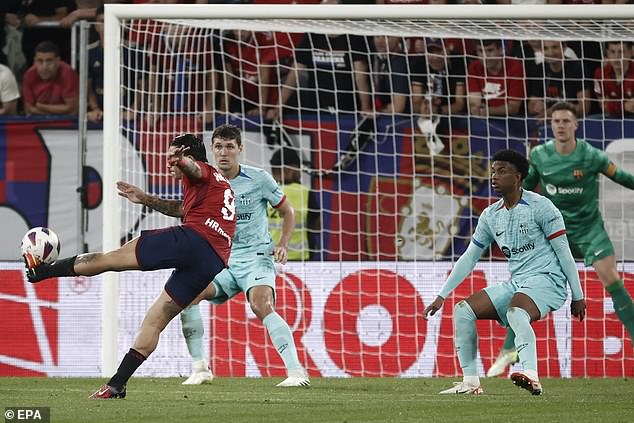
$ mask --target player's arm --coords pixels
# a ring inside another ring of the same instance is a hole
[[[187,178],[192,181],[197,181],[203,178],[203,171],[199,164],[190,156],[184,154],[189,150],[189,147],[181,146],[169,152],[168,155],[167,160],[170,165],[178,167]]]
[[[634,189],[634,175],[617,167],[614,163],[610,161],[606,169],[606,170],[602,173],[615,182],[621,185],[630,189]]]
[[[288,244],[289,242],[295,227],[295,213],[294,209],[286,197],[275,208],[282,219],[281,235],[279,240],[273,251],[274,258],[278,263],[285,264],[287,260],[288,252]]]
[[[546,236],[557,257],[561,267],[570,287],[572,294],[572,298],[571,309],[572,315],[577,317],[582,321],[585,316],[585,309],[586,307],[578,273],[575,262],[570,249],[566,234],[563,218],[560,212],[551,202],[542,215],[542,220],[537,222]]]
[[[562,269],[568,281],[572,294],[571,312],[573,316],[578,317],[581,322],[584,319],[586,306],[575,262],[571,252],[567,238],[564,232],[558,235],[553,233],[554,239],[549,237],[550,243],[557,256]]]
[[[457,261],[448,278],[436,298],[423,312],[423,318],[427,319],[428,316],[433,316],[442,306],[448,295],[466,278],[476,265],[484,250],[485,246],[473,238],[466,250]]]
[[[137,204],[141,204],[168,216],[177,217],[183,217],[183,202],[180,200],[166,200],[146,193],[136,186],[119,180],[116,184],[120,196],[124,197],[133,203]]]

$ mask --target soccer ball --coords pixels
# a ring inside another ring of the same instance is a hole
[[[50,263],[57,259],[60,251],[60,243],[58,237],[51,229],[43,227],[36,227],[31,229],[26,233],[21,242],[21,251],[22,255],[29,253],[42,262],[46,263]]]

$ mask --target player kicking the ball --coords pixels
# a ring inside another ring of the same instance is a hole
[[[542,390],[537,371],[536,337],[530,323],[541,319],[564,304],[569,283],[572,293],[571,313],[582,321],[585,316],[585,303],[576,266],[569,247],[562,215],[550,200],[538,194],[522,189],[522,183],[528,174],[529,164],[524,156],[512,150],[504,150],[495,154],[492,160],[492,188],[503,197],[485,209],[481,215],[471,241],[464,254],[459,258],[437,298],[424,311],[425,318],[436,313],[442,306],[445,299],[465,278],[473,269],[483,252],[495,241],[509,261],[511,279],[507,282],[487,287],[457,304],[454,309],[455,346],[463,373],[463,380],[440,394],[483,394],[478,375],[477,362],[477,340],[476,319],[498,320],[503,326],[509,326],[515,331],[517,350],[524,371],[511,374],[512,382],[535,395],[540,395]]]
[[[100,389],[92,395],[91,399],[125,398],[126,394],[126,384],[134,372],[156,348],[160,334],[171,320],[203,292],[213,278],[227,266],[236,220],[233,193],[229,183],[217,169],[207,164],[205,148],[201,140],[189,133],[175,138],[169,148],[167,160],[170,171],[176,179],[182,179],[184,201],[166,204],[183,216],[183,225],[158,230],[142,231],[141,235],[115,250],[107,253],[89,253],[58,260],[50,264],[40,263],[32,256],[25,254],[28,281],[35,283],[48,278],[62,276],[93,276],[108,271],[175,269],[165,284],[164,289],[147,312],[133,346],[124,357],[115,375]],[[116,184],[122,196],[125,191],[127,184],[120,181]]]
[[[615,311],[634,343],[634,304],[617,270],[615,252],[604,225],[599,208],[599,175],[603,174],[615,182],[630,189],[634,189],[634,175],[620,169],[610,160],[607,154],[575,136],[578,126],[575,105],[561,101],[552,107],[551,123],[554,139],[536,147],[531,151],[529,172],[524,184],[525,188],[532,189],[539,183],[545,196],[551,200],[562,213],[567,230],[568,239],[574,256],[583,258],[586,266],[593,266],[602,284],[611,297]],[[517,354],[515,348],[513,331],[509,329],[501,352],[495,362],[487,372],[487,376],[491,377],[503,374],[508,366],[516,361]]]
[[[213,304],[222,304],[243,291],[252,311],[263,323],[287,370],[288,377],[276,386],[283,387],[301,387],[310,385],[310,380],[299,360],[291,328],[275,310],[275,281],[276,275],[274,261],[284,264],[287,259],[287,246],[294,228],[294,210],[275,180],[262,169],[240,164],[240,157],[243,147],[240,130],[232,125],[221,125],[213,132],[211,147],[218,169],[230,183],[237,199],[236,212],[238,219],[228,268],[218,274],[202,295]],[[203,356],[203,325],[197,300],[181,313],[182,330],[192,359],[192,374],[183,384],[196,385],[211,381],[213,376]],[[170,210],[170,201],[147,195],[137,187],[129,185],[122,194],[134,203],[144,204],[162,213]],[[283,218],[282,235],[277,245],[273,245],[269,232],[267,208],[268,204],[272,205]]]

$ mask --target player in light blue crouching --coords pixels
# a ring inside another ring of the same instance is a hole
[[[541,320],[550,312],[559,309],[567,298],[567,283],[572,291],[571,313],[580,320],[584,320],[586,307],[576,267],[567,239],[562,215],[549,199],[521,187],[529,169],[529,163],[523,155],[511,150],[504,150],[495,154],[492,160],[491,180],[493,189],[502,195],[502,199],[487,207],[481,215],[471,241],[464,254],[458,260],[438,296],[424,311],[424,317],[432,316],[441,308],[446,298],[465,278],[473,270],[482,253],[495,241],[509,261],[511,279],[507,282],[487,287],[457,304],[454,309],[455,347],[463,373],[463,380],[440,394],[482,394],[483,390],[480,384],[477,366],[477,340],[476,319],[498,320],[503,326],[510,326],[516,334],[515,344],[524,371],[512,373],[511,378],[514,384],[527,390],[534,395],[542,395],[542,389],[537,370],[536,338],[530,322]]]

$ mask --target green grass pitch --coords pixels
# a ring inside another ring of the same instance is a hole
[[[228,422],[429,422],[579,422],[610,423],[634,421],[634,381],[621,379],[543,379],[544,395],[535,398],[506,379],[481,379],[486,393],[480,396],[442,396],[437,393],[458,379],[436,378],[313,378],[311,388],[275,388],[280,379],[264,378],[217,378],[210,384],[199,386],[183,386],[180,378],[132,378],[128,385],[127,399],[95,401],[86,398],[104,383],[104,379],[86,378],[0,378],[0,403],[3,407],[50,406],[52,422]]]

